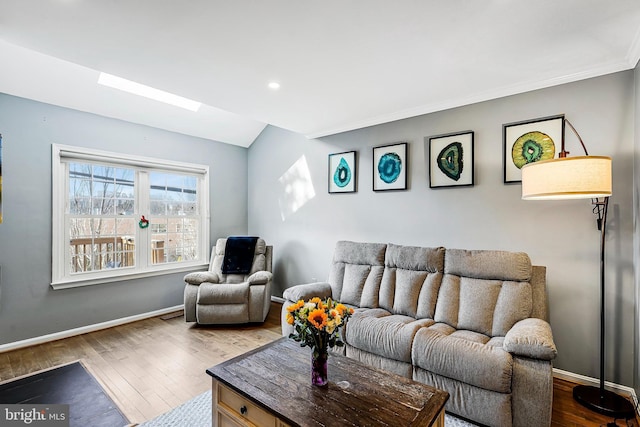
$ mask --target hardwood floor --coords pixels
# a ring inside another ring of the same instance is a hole
[[[576,384],[562,379],[554,378],[554,393],[552,413],[552,427],[567,426],[577,427],[588,426],[607,426],[607,423],[613,423],[612,419],[592,411],[579,404],[573,399],[572,390]],[[627,421],[621,420],[617,420],[615,425],[622,426],[640,426],[637,419]]]
[[[201,327],[184,321],[182,317],[161,316],[91,333],[0,354],[0,383],[8,380],[80,359],[109,393],[132,423],[140,423],[159,415],[210,389],[211,379],[204,371],[213,365],[267,343],[280,337],[280,304],[272,303],[271,312],[263,325],[227,326],[213,326]],[[554,396],[552,426],[576,426],[585,427],[605,426],[613,420],[588,410],[575,402],[571,396],[573,383],[555,378],[554,383]],[[639,426],[635,419],[627,425]],[[618,421],[616,425],[625,426],[625,421]]]
[[[104,330],[0,354],[0,382],[81,359],[85,366],[100,382],[132,423],[140,423],[159,415],[177,406],[211,388],[211,379],[204,371],[213,365],[277,339],[281,336],[279,304],[273,304],[267,321],[262,325],[200,327],[192,323],[186,323],[181,316],[162,320],[162,316],[144,320]]]

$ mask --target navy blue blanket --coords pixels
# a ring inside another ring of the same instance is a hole
[[[259,237],[239,236],[233,236],[226,239],[225,254],[223,261],[222,270],[222,274],[246,274],[250,272],[252,266],[256,243]]]

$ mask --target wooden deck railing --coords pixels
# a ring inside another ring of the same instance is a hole
[[[130,267],[135,265],[135,243],[132,237],[124,236],[119,237],[79,238],[71,239],[70,243],[71,249],[71,264],[72,272],[78,272],[93,271],[111,268]],[[152,240],[152,264],[165,263],[164,240]]]

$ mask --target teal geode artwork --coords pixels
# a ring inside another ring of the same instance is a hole
[[[408,159],[407,154],[408,143],[395,143],[397,144],[386,145],[373,148],[373,191],[398,190],[407,190]]]
[[[381,180],[388,184],[395,182],[398,178],[402,170],[402,161],[399,155],[395,153],[385,153],[380,159],[378,163],[378,170],[379,176]]]
[[[424,141],[425,145],[425,150],[429,155],[429,188],[474,186],[474,153],[473,149],[474,141],[474,131],[460,132],[429,137],[425,137]]]
[[[454,142],[447,145],[438,155],[438,162],[437,164],[440,170],[448,177],[456,181],[460,179],[463,169],[463,161],[464,153],[462,145],[460,142]]]
[[[345,159],[341,157],[338,165],[334,173],[333,180],[338,187],[343,188],[348,185],[352,178],[352,173],[350,168],[348,164]]]
[[[356,151],[350,151],[348,152],[330,154],[328,161],[328,193],[341,193],[356,192],[356,179],[357,175],[356,170]]]

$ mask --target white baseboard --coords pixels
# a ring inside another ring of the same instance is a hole
[[[555,368],[553,368],[553,376],[557,378],[567,380],[575,383],[599,387],[600,383],[598,379],[574,373]],[[638,398],[634,388],[606,381],[605,382],[605,389],[613,391],[626,397],[632,397],[637,414],[638,408]]]
[[[286,300],[283,298],[275,296],[271,296],[271,301],[278,303],[284,303]]]
[[[23,340],[0,345],[0,353],[14,350],[30,346],[37,345],[57,340],[92,332],[113,327],[132,322],[162,315],[185,309],[183,304],[154,311],[131,316],[91,325],[81,327],[55,333]]]

